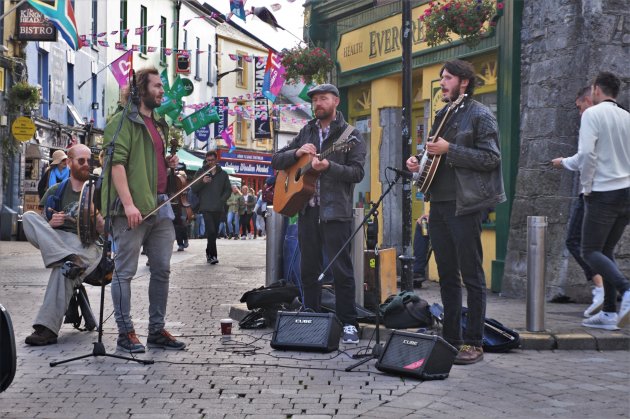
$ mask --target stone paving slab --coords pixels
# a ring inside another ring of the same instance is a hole
[[[372,417],[376,418],[421,417],[444,418],[533,417],[626,417],[630,407],[627,396],[630,377],[630,355],[628,351],[566,350],[517,350],[504,354],[486,354],[482,362],[468,366],[453,366],[447,380],[426,382],[380,373],[372,360],[348,373],[344,369],[357,361],[349,355],[368,349],[369,341],[363,338],[359,345],[340,345],[340,352],[325,354],[274,350],[270,348],[271,329],[239,330],[236,326],[230,343],[220,340],[219,322],[246,291],[264,284],[265,247],[262,240],[219,241],[219,265],[207,265],[203,254],[205,245],[201,240],[193,240],[186,252],[174,252],[167,319],[167,328],[187,343],[187,350],[179,352],[150,349],[136,358],[154,360],[153,366],[106,357],[92,357],[50,368],[49,362],[91,353],[97,333],[77,331],[69,325],[63,325],[58,344],[45,347],[29,347],[23,343],[43,296],[48,276],[37,250],[24,242],[0,242],[0,301],[12,315],[17,344],[18,369],[14,382],[0,397],[0,417],[127,418],[158,417],[215,418]],[[133,283],[132,315],[142,341],[146,341],[148,274],[145,259],[141,256],[137,276]],[[515,328],[524,323],[524,303],[491,295],[489,315]],[[116,333],[108,288],[105,296],[103,342],[109,353],[115,353]],[[556,334],[577,326],[582,305],[549,305],[568,329],[550,327]],[[88,293],[95,312],[99,309],[99,288],[89,287]],[[430,302],[430,285],[418,292]]]

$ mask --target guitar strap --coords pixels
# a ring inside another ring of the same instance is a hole
[[[354,131],[355,127],[350,124],[348,124],[347,128],[346,128],[338,139],[334,143],[334,144],[341,143],[345,142],[353,131]]]

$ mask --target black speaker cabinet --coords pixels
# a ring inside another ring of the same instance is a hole
[[[277,317],[276,324],[271,343],[271,347],[275,349],[287,350],[330,352],[338,349],[342,326],[333,313],[315,313],[289,312],[279,311]]]
[[[12,382],[16,372],[16,351],[15,340],[11,318],[7,310],[0,304],[0,393],[7,389]]]
[[[439,336],[428,335],[394,330],[387,341],[376,365],[377,370],[398,375],[404,375],[423,380],[443,379],[447,378],[458,350]]]

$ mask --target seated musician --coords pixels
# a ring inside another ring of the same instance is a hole
[[[24,232],[29,242],[40,249],[45,266],[52,269],[42,305],[34,321],[34,331],[24,342],[29,345],[42,346],[56,343],[58,334],[66,311],[72,296],[74,287],[82,283],[83,279],[99,264],[102,249],[93,243],[84,247],[77,233],[77,216],[80,203],[80,194],[85,181],[89,178],[89,166],[91,151],[87,146],[79,144],[72,147],[68,152],[68,165],[71,173],[67,180],[51,187],[40,201],[41,214],[31,211],[24,213],[22,219]],[[103,219],[98,215],[97,230],[102,233],[103,229]],[[58,192],[59,187],[64,189]]]

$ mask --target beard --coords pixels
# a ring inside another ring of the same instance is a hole
[[[146,98],[142,98],[143,103],[145,107],[151,110],[155,109],[161,106],[161,101],[156,101],[156,99],[148,97],[144,97]]]
[[[87,181],[89,178],[89,166],[85,165],[84,166],[78,167],[71,166],[71,175],[73,178],[83,182]]]
[[[315,114],[315,118],[319,120],[324,120],[329,119],[333,116],[333,111],[331,110],[327,110],[319,108],[320,109],[316,109]]]

